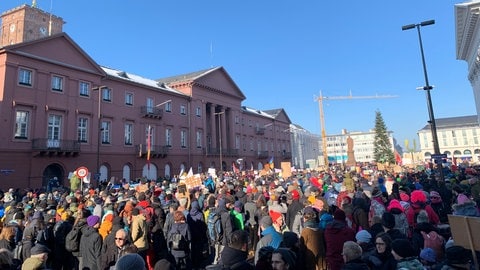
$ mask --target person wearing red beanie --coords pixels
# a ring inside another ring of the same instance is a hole
[[[273,226],[277,232],[278,232],[282,233],[284,225],[283,213],[282,215],[282,213],[271,210],[269,212],[270,217],[272,218]]]

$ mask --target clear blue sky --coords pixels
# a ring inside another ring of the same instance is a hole
[[[467,78],[467,63],[456,59],[454,5],[463,1],[437,0],[359,1],[355,0],[335,1],[299,1],[247,0],[237,1],[215,0],[164,1],[152,0],[83,0],[79,1],[37,0],[39,8],[52,12],[66,20],[64,30],[100,65],[120,69],[153,79],[186,73],[216,66],[223,66],[247,98],[242,105],[262,110],[284,108],[292,121],[313,133],[320,134],[320,121],[318,103],[313,100],[322,90],[323,96],[343,96],[351,93],[355,96],[398,95],[398,98],[324,101],[326,134],[338,134],[344,128],[350,131],[366,131],[374,127],[375,111],[380,110],[388,129],[393,131],[401,147],[405,139],[418,140],[416,132],[428,122],[428,113],[425,93],[415,88],[425,84],[416,29],[401,31],[402,25],[434,19],[436,23],[421,30],[430,84],[436,86],[431,94],[436,118],[476,114],[471,86]],[[31,1],[21,0],[0,0],[0,10],[3,11]]]

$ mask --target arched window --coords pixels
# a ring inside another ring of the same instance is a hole
[[[131,178],[131,168],[129,164],[125,164],[123,167],[122,174],[122,178],[126,180],[128,182],[130,182]]]
[[[431,155],[431,153],[430,152],[426,152],[424,155],[424,156],[429,158]]]
[[[167,179],[171,179],[171,168],[170,164],[165,164],[165,176]]]
[[[474,152],[474,154],[480,154],[480,149],[475,149]]]
[[[466,149],[466,151],[465,149],[463,153],[465,154],[463,155],[471,155],[471,153],[472,155],[471,150]]]
[[[185,172],[186,173],[187,172],[185,168],[186,168],[185,164],[183,163],[181,163],[180,166],[180,172],[184,173]]]
[[[459,150],[455,150],[454,153],[455,156],[457,156],[461,155],[461,152]]]
[[[444,154],[448,156],[446,157],[451,156],[451,152],[449,151],[445,151]]]
[[[197,173],[202,173],[203,171],[203,163],[201,162],[199,162],[197,166]]]

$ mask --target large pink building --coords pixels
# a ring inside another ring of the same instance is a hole
[[[291,123],[284,109],[270,110],[258,110],[241,106],[245,96],[222,66],[157,80],[149,79],[123,71],[100,66],[62,30],[63,20],[34,7],[24,5],[2,13],[0,53],[0,110],[1,120],[0,145],[0,188],[17,187],[40,187],[53,177],[58,177],[63,184],[68,184],[68,175],[79,167],[85,166],[101,180],[116,178],[129,180],[141,177],[152,179],[173,176],[192,167],[194,172],[205,172],[210,168],[231,170],[233,162],[244,169],[260,168],[272,158],[278,168],[282,161],[291,161],[290,137],[289,128]],[[150,161],[146,160],[150,148]]]

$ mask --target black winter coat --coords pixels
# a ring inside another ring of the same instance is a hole
[[[91,270],[100,270],[101,266],[102,238],[98,232],[98,229],[89,226],[85,226],[82,230],[82,236],[80,242],[80,254],[83,260],[83,268],[87,268]]]

